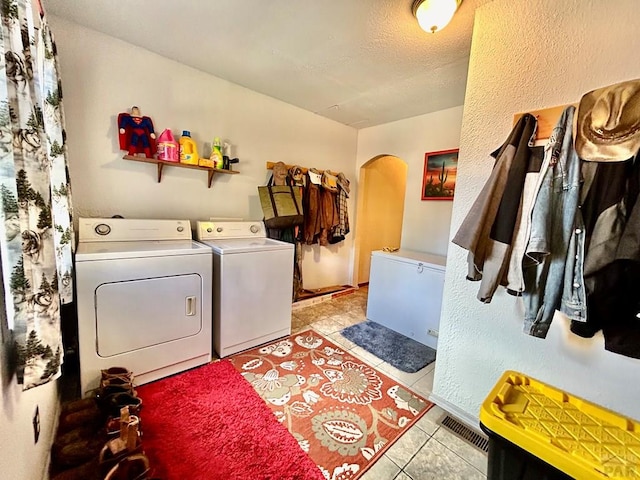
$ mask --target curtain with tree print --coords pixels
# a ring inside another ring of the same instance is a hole
[[[12,332],[18,354],[18,378],[26,390],[59,377],[63,351],[61,339],[60,304],[72,301],[72,246],[71,199],[65,148],[64,122],[55,45],[43,12],[35,29],[30,0],[2,0],[0,40],[0,215],[0,244],[7,326]]]

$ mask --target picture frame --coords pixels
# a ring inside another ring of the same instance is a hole
[[[421,200],[453,200],[457,175],[458,149],[445,150],[425,153]]]

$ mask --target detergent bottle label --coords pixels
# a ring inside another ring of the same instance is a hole
[[[183,163],[195,165],[198,165],[199,158],[196,150],[195,143],[190,137],[186,137],[182,136],[180,140],[180,162]]]

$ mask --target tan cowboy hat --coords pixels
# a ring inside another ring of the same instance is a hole
[[[580,158],[590,161],[623,161],[635,156],[640,148],[640,78],[612,85],[591,91],[583,96],[578,107],[577,114],[575,138],[575,148]]]

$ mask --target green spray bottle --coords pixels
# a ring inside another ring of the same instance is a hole
[[[221,142],[219,137],[215,137],[212,146],[212,151],[210,159],[213,161],[213,167],[217,169],[223,169],[223,160],[222,147]]]

